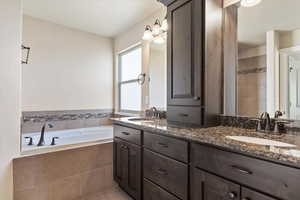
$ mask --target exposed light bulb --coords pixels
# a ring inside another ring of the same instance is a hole
[[[153,27],[153,34],[155,35],[159,35],[161,30],[161,25],[159,20],[157,19],[155,22],[155,23]]]
[[[261,3],[262,0],[241,0],[241,6],[246,7],[250,7],[255,6],[260,3]]]
[[[156,38],[155,36],[153,42],[157,44],[162,44],[166,41],[165,40],[162,36],[157,36]]]
[[[168,30],[168,26],[167,19],[164,19],[162,22],[161,28],[163,31],[167,31]]]
[[[144,40],[148,41],[153,39],[153,34],[151,30],[151,27],[150,26],[146,26],[146,28],[144,32],[143,39]]]

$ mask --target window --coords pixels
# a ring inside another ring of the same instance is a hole
[[[126,52],[119,54],[119,107],[120,111],[136,111],[141,111],[142,99],[141,94],[142,96],[142,89],[138,82],[138,77],[142,72],[142,50],[140,46],[127,50]]]

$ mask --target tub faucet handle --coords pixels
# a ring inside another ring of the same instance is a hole
[[[56,145],[55,141],[57,141],[55,140],[60,138],[58,137],[53,137],[52,140],[51,145],[54,145],[52,146]]]
[[[28,144],[29,146],[33,145],[33,138],[31,137],[25,137],[25,139],[29,139],[29,143]]]

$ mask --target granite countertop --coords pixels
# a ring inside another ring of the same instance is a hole
[[[295,167],[300,167],[300,135],[289,134],[277,135],[268,134],[257,132],[252,129],[248,129],[224,126],[220,126],[207,128],[192,128],[184,127],[168,124],[166,120],[144,121],[130,121],[129,118],[112,118],[111,120],[115,123],[136,128],[169,136],[212,145],[248,155],[262,158],[284,164],[291,165]],[[228,138],[228,136],[240,136],[255,137],[265,139],[273,140],[294,145],[293,147],[279,147],[262,145],[258,145],[250,143],[241,142]]]

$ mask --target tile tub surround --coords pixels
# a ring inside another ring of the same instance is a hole
[[[257,132],[253,129],[249,129],[226,126],[221,126],[206,128],[191,128],[176,126],[178,125],[168,124],[166,120],[156,120],[155,122],[129,121],[130,118],[115,118],[111,120],[116,124],[144,130],[147,131],[191,141],[212,145],[216,147],[221,148],[250,156],[252,156],[271,161],[295,167],[300,168],[300,135],[284,134],[279,136],[261,133]],[[296,148],[281,148],[245,143],[236,141],[226,138],[226,136],[243,136],[263,138],[296,145]]]
[[[126,195],[117,190],[117,186],[113,181],[113,174],[112,170],[113,154],[112,156],[113,147],[113,143],[108,143],[70,150],[44,154],[33,156],[18,158],[13,161],[14,193],[14,200],[97,200],[101,200],[101,198],[109,200],[119,200],[126,199]],[[115,194],[116,198],[112,198]]]
[[[55,126],[50,130],[58,130],[71,129],[91,127],[103,125],[111,125],[109,118],[113,116],[113,109],[102,109],[100,110],[76,110],[54,111],[38,111],[22,112],[22,133],[26,133],[37,132],[41,130],[41,128],[45,122],[50,122]]]

